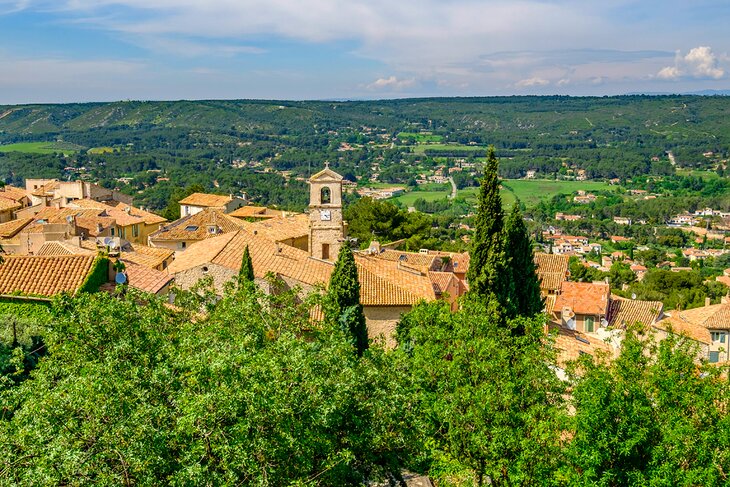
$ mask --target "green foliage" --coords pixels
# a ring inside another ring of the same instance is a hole
[[[0,421],[0,483],[6,484],[199,485],[287,485],[291,484],[354,485],[386,477],[397,478],[412,442],[409,424],[415,412],[403,382],[406,375],[397,357],[374,347],[357,361],[346,337],[336,327],[311,331],[309,315],[310,300],[298,306],[292,293],[275,296],[247,292],[228,294],[206,314],[200,314],[199,298],[181,299],[196,306],[172,309],[160,298],[131,291],[118,299],[105,293],[83,294],[74,299],[61,298],[56,305],[58,323],[45,335],[50,352],[38,365],[31,380],[22,382]],[[308,329],[307,340],[300,335]]]
[[[515,306],[518,314],[529,317],[533,317],[542,312],[545,307],[540,292],[540,283],[536,271],[532,242],[527,229],[518,203],[513,209],[506,222],[504,232],[506,257],[509,264],[508,270],[514,287]]]
[[[650,269],[642,281],[632,283],[624,294],[636,294],[637,299],[662,301],[666,309],[688,309],[703,306],[706,298],[710,298],[711,302],[717,303],[728,291],[728,287],[719,282],[707,281],[699,270],[675,272],[663,269]]]
[[[404,318],[399,330],[399,340],[408,344],[407,351],[412,357],[411,364],[418,400],[422,405],[419,427],[430,443],[431,473],[467,479],[472,473],[477,485],[527,485],[547,484],[559,464],[559,433],[563,418],[562,398],[563,386],[549,366],[554,353],[543,341],[542,319],[530,320],[523,318],[510,322],[510,328],[523,328],[523,335],[515,336],[503,325],[493,300],[488,307],[475,300],[467,300],[458,312],[452,314],[445,302],[419,305]]]
[[[243,286],[246,283],[253,283],[255,278],[253,266],[252,261],[249,250],[249,246],[247,244],[243,254],[241,266],[240,267],[238,276],[239,286]]]
[[[488,158],[480,188],[474,234],[471,245],[470,256],[470,263],[467,276],[470,286],[470,293],[485,302],[492,299],[496,299],[506,316],[513,316],[515,311],[514,290],[508,265],[503,232],[504,228],[504,218],[502,205],[499,189],[498,162],[495,154],[494,148],[490,148]]]
[[[360,302],[360,283],[358,277],[358,272],[353,253],[348,245],[342,245],[333,271],[330,278],[328,293],[328,302],[325,308],[325,313],[329,321],[338,323],[344,333],[349,336],[358,356],[362,356],[368,345],[368,336],[363,308]]]
[[[51,320],[51,316],[49,303],[8,298],[2,298],[0,302],[0,398],[3,392],[28,378],[30,371],[34,369],[39,360],[46,352],[42,337]],[[6,399],[0,399],[0,410],[6,405]]]
[[[93,293],[98,291],[101,285],[109,282],[109,258],[102,256],[98,256],[94,261],[90,272],[77,291],[79,293]]]
[[[727,473],[730,469],[730,417],[727,413],[730,397],[730,388],[721,368],[710,366],[697,367],[694,360],[698,350],[686,340],[672,336],[657,345],[629,330],[624,340],[620,357],[612,363],[596,362],[585,356],[576,370],[574,393],[576,434],[567,449],[570,468],[567,476],[570,485],[595,485],[600,486],[629,485],[718,486],[727,484]]]

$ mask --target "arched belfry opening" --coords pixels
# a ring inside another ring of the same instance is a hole
[[[329,187],[322,187],[320,193],[320,203],[323,204],[330,204],[331,202],[331,191]]]

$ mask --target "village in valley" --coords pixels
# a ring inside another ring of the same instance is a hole
[[[180,218],[173,222],[135,205],[131,196],[87,181],[61,181],[54,179],[26,179],[24,188],[7,185],[0,189],[0,244],[4,252],[0,272],[0,294],[4,300],[47,300],[60,293],[78,293],[96,278],[98,292],[114,292],[116,285],[162,296],[193,288],[206,278],[217,294],[223,294],[226,283],[236,279],[246,248],[249,252],[257,285],[271,291],[273,281],[304,296],[327,285],[341,246],[346,245],[354,249],[360,284],[360,295],[369,337],[395,347],[398,321],[417,303],[445,299],[454,311],[470,287],[466,277],[470,261],[468,245],[472,228],[461,224],[463,252],[428,249],[402,250],[402,242],[359,242],[349,236],[343,209],[343,195],[356,191],[363,198],[386,200],[401,195],[405,188],[360,189],[355,182],[347,180],[328,166],[308,178],[310,204],[304,213],[253,205],[244,194],[239,196],[195,192],[178,201]],[[730,330],[730,214],[710,207],[672,215],[662,226],[685,236],[686,245],[676,251],[662,253],[640,243],[642,232],[635,237],[602,233],[588,236],[571,234],[586,217],[585,212],[556,211],[549,224],[537,227],[528,211],[527,223],[535,229],[534,260],[548,321],[544,331],[552,336],[562,365],[583,355],[618,356],[625,330],[638,324],[659,339],[673,333],[688,338],[698,345],[697,362],[721,363],[730,360],[727,334]],[[701,305],[686,306],[686,301],[669,309],[661,299],[638,298],[632,286],[640,285],[651,267],[680,275],[698,270],[706,262],[725,262],[722,272],[708,278],[717,298],[705,297]],[[578,209],[606,197],[579,189],[565,201]],[[614,229],[645,227],[657,228],[645,219],[613,216]],[[417,184],[444,183],[452,172],[443,166]],[[657,198],[643,190],[628,191],[628,197],[644,200]],[[312,310],[315,322],[322,311]]]

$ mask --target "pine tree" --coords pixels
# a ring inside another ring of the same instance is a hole
[[[544,306],[540,291],[540,285],[536,270],[531,240],[526,228],[518,202],[517,202],[507,220],[504,233],[505,247],[514,290],[514,294],[516,313],[523,316],[532,317],[542,312]]]
[[[357,268],[352,250],[346,245],[342,245],[340,249],[336,264],[330,279],[328,295],[329,302],[325,312],[329,321],[338,323],[343,331],[349,335],[357,351],[358,356],[361,356],[368,345],[367,329],[363,309],[360,300],[360,286]]]
[[[475,231],[470,252],[470,263],[467,275],[471,295],[484,302],[495,298],[508,317],[513,315],[513,291],[504,248],[503,228],[504,224],[504,216],[501,197],[499,191],[498,163],[493,146],[490,147],[483,177],[481,181],[475,225]]]
[[[252,261],[250,254],[248,245],[247,245],[243,254],[242,261],[238,276],[239,285],[242,285],[247,282],[252,283],[254,282],[254,273]]]

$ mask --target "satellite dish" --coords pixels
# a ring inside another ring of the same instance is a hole
[[[103,241],[104,245],[109,246],[111,246],[113,243],[114,239],[111,237],[105,237]]]
[[[633,292],[631,296],[632,300],[635,300],[637,297],[638,296],[634,293]]]
[[[124,273],[120,272],[118,272],[115,277],[115,280],[116,284],[121,285],[127,283],[127,277]]]
[[[574,318],[571,318],[566,321],[567,328],[571,330],[576,330],[576,322]]]
[[[66,217],[66,220],[68,224],[69,224],[73,223],[74,219],[74,217],[69,215],[69,216]]]
[[[607,318],[602,318],[600,322],[602,327],[607,327],[609,323],[608,322],[606,319]]]

